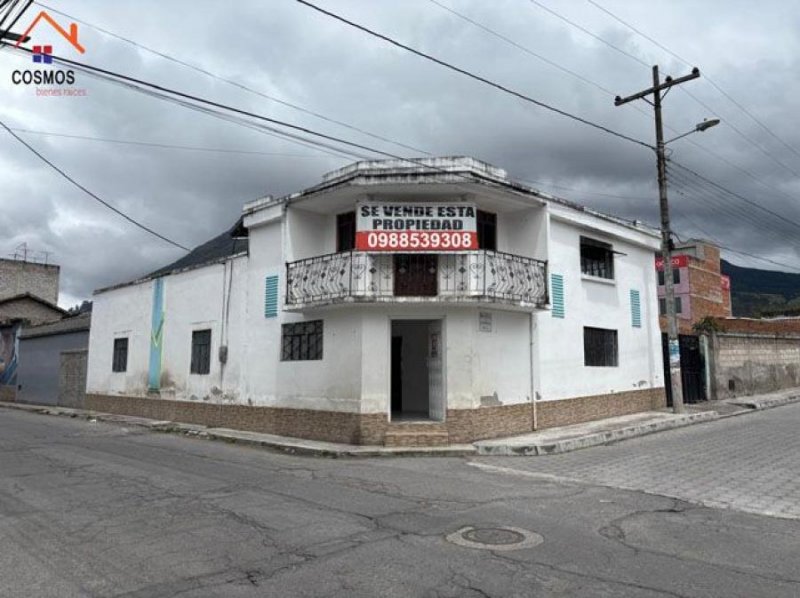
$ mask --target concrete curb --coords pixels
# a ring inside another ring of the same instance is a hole
[[[210,428],[200,425],[168,421],[153,420],[134,416],[129,416],[60,407],[0,402],[0,408],[15,409],[45,415],[54,415],[145,428],[153,432],[172,433],[205,439],[271,449],[297,455],[325,457],[421,457],[442,456],[455,457],[476,455],[477,449],[472,445],[452,445],[440,447],[394,447],[339,444],[222,428]]]
[[[727,400],[727,402],[732,404],[741,406],[753,410],[763,410],[781,406],[793,403],[800,402],[800,394],[792,395],[779,397],[758,399],[745,397]]]
[[[713,411],[683,415],[674,419],[651,422],[578,437],[540,443],[498,445],[496,441],[475,442],[479,456],[539,456],[566,453],[584,448],[601,445],[672,429],[719,419],[719,415]]]
[[[502,439],[480,441],[470,444],[439,447],[394,447],[338,444],[222,428],[209,428],[205,426],[61,407],[0,402],[0,408],[14,409],[48,415],[55,415],[145,428],[154,432],[173,433],[205,439],[265,448],[297,455],[325,457],[424,457],[445,456],[450,457],[473,456],[540,456],[564,453],[687,426],[750,413],[769,408],[800,402],[800,394],[787,396],[760,399],[754,398],[731,399],[726,402],[744,407],[743,411],[722,415],[714,411],[709,411],[682,415],[673,419],[651,422],[560,440],[514,444],[512,439],[501,445]]]

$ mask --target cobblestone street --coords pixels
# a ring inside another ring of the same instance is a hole
[[[560,477],[586,482],[674,497],[708,506],[730,508],[748,512],[800,519],[800,403],[746,415],[661,433],[612,445],[593,448],[562,455],[533,458],[488,458],[475,461],[480,464]]]

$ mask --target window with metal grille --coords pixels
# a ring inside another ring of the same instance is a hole
[[[681,277],[679,268],[673,268],[673,284],[677,285],[680,284]],[[658,285],[662,287],[665,283],[665,274],[663,270],[658,271]]]
[[[267,276],[265,280],[265,303],[264,314],[266,318],[270,318],[277,317],[278,313],[279,287],[278,289],[279,277],[277,276]]]
[[[551,276],[551,295],[552,317],[561,318],[565,318],[564,278],[563,275],[553,273]]]
[[[190,373],[195,374],[208,374],[210,370],[211,340],[211,329],[197,330],[192,332],[191,360]]]
[[[610,244],[586,237],[580,237],[580,245],[581,265],[582,273],[586,275],[609,279],[614,279],[613,257],[614,253]]]
[[[336,240],[337,252],[350,251],[355,248],[356,228],[356,215],[355,211],[337,214],[337,235]]]
[[[682,297],[675,297],[675,314],[682,314]],[[666,299],[662,297],[659,301],[659,315],[666,315]]]
[[[118,338],[114,339],[113,349],[112,370],[114,372],[125,372],[127,369],[128,347],[128,337],[124,338]]]
[[[632,326],[638,328],[642,327],[641,310],[641,305],[640,294],[638,290],[630,289],[630,295],[631,317]]]
[[[617,331],[606,329],[588,327],[584,327],[584,362],[586,366],[614,367],[618,366],[618,352]]]
[[[282,324],[282,349],[281,360],[286,361],[309,360],[321,360],[323,355],[323,320],[304,322]]]
[[[478,243],[479,249],[483,249],[497,251],[497,216],[493,213],[477,210],[476,215],[476,223]]]

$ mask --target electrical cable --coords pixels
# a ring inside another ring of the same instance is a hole
[[[330,11],[317,6],[306,0],[295,0],[298,2],[320,13],[386,42],[432,62],[522,100],[533,104],[539,107],[629,142],[652,149],[651,145],[643,141],[613,130],[607,127],[553,106],[474,73],[409,46],[390,37],[375,31]]]
[[[317,118],[387,143],[409,150],[430,156],[429,152],[369,131],[360,127],[335,119],[257,90],[253,88],[173,56],[164,52],[153,49],[140,43],[88,22],[75,17],[41,2],[34,2],[40,6],[93,29],[157,56],[200,73],[258,96]]]
[[[73,185],[95,200],[136,226],[145,231],[172,245],[185,251],[190,252],[189,248],[161,234],[132,218],[122,211],[100,197],[78,182],[63,170],[52,162],[24,140],[13,131],[0,119],[0,125],[13,137],[46,164]]]

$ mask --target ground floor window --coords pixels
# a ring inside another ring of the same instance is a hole
[[[114,339],[113,351],[112,368],[112,372],[125,372],[127,369],[128,347],[128,337],[123,338],[118,338]]]
[[[595,366],[614,367],[618,366],[618,336],[616,330],[605,329],[588,327],[584,327],[584,362],[586,366]]]
[[[313,321],[282,324],[282,351],[281,360],[286,361],[309,360],[321,360],[323,355],[323,321],[318,319]]]
[[[192,343],[190,373],[195,374],[208,374],[210,370],[211,336],[211,329],[197,330],[192,332]]]

